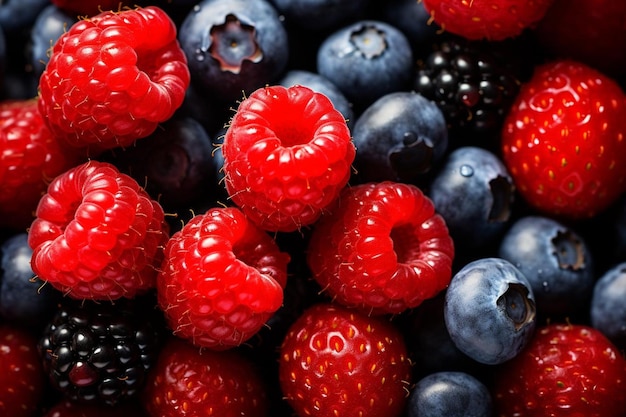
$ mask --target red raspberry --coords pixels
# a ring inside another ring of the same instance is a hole
[[[338,302],[345,305],[358,307],[372,314],[398,313],[406,309],[418,306],[423,300],[431,298],[447,287],[451,279],[454,246],[443,217],[436,213],[432,201],[413,185],[389,182],[363,184],[344,189],[333,208],[326,212],[314,227],[308,249],[308,263],[314,277],[325,290]]]
[[[34,272],[40,278],[73,298],[103,299],[132,298],[136,294],[153,287],[157,272],[155,267],[162,261],[162,248],[169,237],[169,228],[159,203],[151,199],[135,180],[119,171],[112,165],[103,162],[89,161],[62,174],[53,180],[38,206],[35,219],[29,230],[28,241],[33,251],[31,263]]]
[[[286,284],[289,255],[280,251],[275,241],[265,232],[249,221],[238,208],[210,208],[206,213],[194,216],[183,228],[172,236],[165,249],[165,258],[157,281],[158,301],[175,335],[191,340],[196,345],[222,350],[239,345],[255,334],[281,305],[283,300],[283,289]]]
[[[96,150],[130,145],[136,140],[152,133],[160,123],[170,118],[183,101],[190,77],[185,56],[177,41],[175,25],[166,13],[157,7],[152,6],[117,12],[108,11],[78,22],[69,28],[54,44],[48,64],[40,79],[40,110],[52,132],[77,147],[92,145]]]
[[[24,231],[34,219],[34,213],[40,198],[45,191],[50,180],[83,161],[81,153],[73,149],[69,149],[57,140],[46,126],[38,110],[38,104],[36,99],[8,101],[0,103],[0,145],[1,149],[0,168],[0,227]]]
[[[225,186],[232,200],[257,224],[265,230],[290,232],[317,221],[320,214],[337,196],[349,179],[351,165],[355,156],[355,150],[345,119],[327,97],[308,88],[298,85],[293,87],[273,86],[258,89],[241,103],[226,133],[222,150],[224,160]]]
[[[148,375],[145,388],[142,394],[142,402],[150,417],[240,417],[244,416],[257,417],[269,417],[269,404],[266,387],[258,369],[249,359],[238,351],[216,352],[208,350],[201,350],[183,340],[170,338],[160,354],[157,364]]]
[[[91,16],[96,15],[106,10],[121,10],[122,7],[126,6],[130,6],[134,3],[132,1],[110,0],[51,0],[51,3],[68,14],[80,16]]]

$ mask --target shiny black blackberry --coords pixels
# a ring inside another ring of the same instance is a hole
[[[150,309],[156,310],[153,304],[137,300],[118,300],[113,303],[86,301],[77,302],[68,300],[63,303],[46,327],[39,341],[38,348],[51,385],[67,398],[76,401],[114,406],[136,396],[144,384],[146,374],[154,364],[161,344],[162,318],[156,314],[150,314]]]
[[[519,53],[523,50],[516,45],[504,43],[470,41],[454,38],[448,38],[435,45],[433,51],[423,59],[418,60],[414,88],[419,93],[436,103],[444,114],[448,127],[450,139],[450,149],[465,145],[475,145],[489,148],[497,140],[505,116],[519,90],[520,83],[528,76],[524,57]]]

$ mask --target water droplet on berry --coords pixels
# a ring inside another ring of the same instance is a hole
[[[465,164],[460,167],[460,174],[465,177],[471,177],[474,173],[474,172],[473,168],[469,165],[468,165]]]

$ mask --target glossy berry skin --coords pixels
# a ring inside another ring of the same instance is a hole
[[[434,170],[443,159],[448,147],[448,133],[444,115],[435,103],[414,92],[403,91],[386,94],[367,107],[359,116],[352,130],[353,142],[358,150],[354,164],[356,172],[354,176],[361,182],[385,181],[415,182]]]
[[[161,263],[162,249],[169,236],[169,227],[164,218],[164,213],[159,203],[152,199],[136,181],[127,175],[121,173],[111,164],[91,160],[67,171],[54,179],[50,184],[46,193],[40,200],[35,219],[29,229],[28,243],[33,250],[31,266],[38,277],[72,298],[111,300],[122,297],[131,298],[154,287],[157,272],[155,268]]]
[[[218,350],[225,350],[239,345],[252,337],[279,308],[283,301],[283,289],[286,284],[289,256],[280,250],[273,239],[264,231],[255,226],[238,208],[211,208],[207,212],[195,216],[178,232],[171,237],[165,249],[165,256],[157,281],[158,300],[170,327],[176,336],[189,340],[195,345]]]
[[[150,374],[145,388],[142,394],[142,404],[150,417],[180,417],[213,416],[233,417],[246,416],[269,417],[269,407],[266,388],[256,366],[237,351],[216,352],[211,350],[202,350],[183,340],[176,338],[170,338],[160,353],[157,364]]]
[[[119,300],[115,302],[66,300],[50,318],[41,334],[37,345],[44,373],[47,377],[51,387],[68,400],[101,406],[116,406],[127,402],[137,397],[144,386],[147,375],[155,364],[161,343],[161,323],[153,308],[152,299],[148,297],[131,300]]]
[[[81,153],[67,147],[56,138],[46,126],[38,110],[38,101],[34,99],[4,101],[0,103],[0,144],[3,156],[0,162],[0,226],[17,231],[24,231],[34,219],[34,212],[42,193],[45,192],[50,179],[55,177],[83,161]]]
[[[508,168],[520,194],[533,208],[549,215],[575,219],[588,218],[606,209],[625,189],[626,166],[616,156],[626,153],[626,119],[622,116],[626,110],[626,96],[615,81],[586,65],[570,60],[557,60],[545,64],[537,68],[532,78],[523,85],[506,119],[502,135],[502,147],[503,159]]]
[[[198,3],[181,24],[179,38],[188,60],[194,87],[218,101],[230,105],[265,85],[275,83],[286,67],[288,61],[289,49],[287,33],[277,11],[268,0],[205,0]]]
[[[556,220],[544,216],[530,215],[517,219],[507,231],[500,242],[498,256],[514,264],[528,280],[533,290],[536,302],[537,311],[545,316],[563,317],[580,314],[581,307],[589,303],[595,279],[594,261],[589,247],[584,239],[575,230]]]
[[[282,78],[276,83],[286,87],[297,85],[302,85],[322,94],[329,98],[336,109],[341,112],[350,128],[354,125],[355,119],[354,109],[352,105],[334,83],[317,73],[305,70],[293,69],[283,74]]]
[[[522,415],[529,417],[549,416],[560,417],[579,415],[589,417],[614,417],[623,416],[626,409],[626,398],[623,393],[626,382],[626,361],[619,350],[597,330],[580,324],[570,324],[554,323],[538,328],[535,336],[524,351],[517,357],[497,370],[493,383],[493,395],[497,416],[510,417]]]
[[[533,26],[545,15],[553,0],[494,0],[487,2],[468,0],[423,0],[424,6],[431,15],[433,20],[444,30],[469,39],[484,39],[495,41],[518,36],[525,29]]]
[[[443,218],[437,214],[431,201],[416,186],[392,182],[374,182],[346,188],[339,197],[335,205],[324,214],[313,229],[308,248],[307,261],[313,276],[323,290],[337,303],[358,308],[370,314],[398,313],[418,305],[423,301],[433,297],[446,288],[451,279],[454,254],[454,246]]]
[[[49,59],[49,49],[66,30],[78,21],[78,17],[63,10],[51,3],[39,13],[32,27],[30,34],[30,63],[33,68],[33,74],[38,80],[43,72]]]
[[[333,303],[318,303],[308,308],[290,328],[280,348],[279,369],[279,382],[284,396],[299,417],[342,417],[383,416],[396,417],[401,416],[407,399],[406,391],[411,381],[411,367],[401,333],[387,320],[369,316]]]
[[[76,147],[91,147],[94,155],[101,150],[121,146],[129,146],[136,140],[151,134],[160,123],[170,118],[183,101],[190,77],[184,53],[178,44],[176,27],[167,14],[157,7],[151,6],[117,12],[108,11],[80,21],[69,28],[53,45],[50,58],[40,79],[39,88],[39,108],[52,133]]]
[[[413,54],[411,46],[403,32],[391,25],[378,20],[360,20],[335,31],[326,37],[318,48],[316,66],[317,72],[332,81],[358,109],[363,109],[380,97],[388,93],[405,90],[409,84],[413,69]]]
[[[350,169],[355,156],[355,151],[345,119],[326,96],[303,86],[286,87],[275,85],[258,89],[240,104],[227,130],[222,148],[224,163],[225,186],[230,197],[254,223],[265,230],[291,232],[314,223],[347,183],[351,173]]]
[[[271,0],[271,2],[283,17],[287,26],[309,31],[313,33],[334,30],[354,19],[354,16],[359,16],[364,10],[368,2],[367,0],[346,0],[338,2],[335,0]]]
[[[9,322],[33,329],[40,329],[55,309],[60,299],[60,293],[51,286],[45,285],[35,278],[31,266],[32,249],[28,246],[28,235],[25,231],[11,235],[0,243],[0,316],[4,321]]]
[[[594,284],[591,301],[590,310],[590,322],[591,326],[603,333],[615,346],[623,352],[626,347],[626,307],[623,302],[626,291],[626,262],[621,262],[612,266],[600,276]]]
[[[448,154],[435,174],[428,188],[428,195],[432,200],[437,210],[445,219],[456,246],[473,251],[479,250],[496,241],[504,232],[509,224],[516,195],[513,180],[502,160],[494,153],[486,149],[474,146],[464,146],[454,150]]]
[[[471,374],[457,371],[443,371],[430,374],[419,380],[410,393],[407,417],[489,417],[493,415],[493,403],[491,393],[486,385]]]
[[[35,415],[42,400],[46,386],[41,362],[37,350],[37,341],[34,335],[22,328],[12,324],[2,323],[0,327],[0,412],[7,416],[18,417],[31,417]]]
[[[454,275],[445,294],[444,319],[450,336],[457,347],[463,352],[478,362],[489,365],[501,364],[517,356],[530,341],[535,331],[536,309],[532,288],[524,275],[511,263],[500,258],[481,258],[466,264]]]

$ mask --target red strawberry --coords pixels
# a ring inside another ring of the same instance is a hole
[[[43,397],[43,392],[45,385],[45,381],[42,367],[36,346],[37,342],[35,337],[23,330],[5,323],[0,325],[0,414],[9,417],[33,417]]]
[[[279,308],[283,301],[283,289],[286,285],[289,256],[280,250],[274,240],[265,232],[249,221],[238,208],[212,208],[205,213],[194,217],[179,231],[172,236],[165,249],[165,256],[157,281],[158,300],[170,326],[176,335],[188,339],[196,345],[221,350],[236,346],[252,337]]]
[[[293,231],[315,222],[321,213],[336,197],[350,177],[350,168],[355,156],[355,151],[345,119],[327,97],[308,88],[298,85],[293,87],[273,86],[258,89],[241,103],[227,130],[222,149],[224,161],[225,186],[232,200],[257,224],[264,229],[274,231]]]
[[[38,109],[37,99],[0,102],[0,149],[2,157],[0,159],[0,226],[22,231],[26,229],[34,219],[34,213],[38,202],[51,179],[83,161],[81,153],[66,147],[55,138],[44,123]]]
[[[42,417],[142,417],[147,415],[139,404],[131,403],[127,403],[118,406],[110,407],[100,405],[86,404],[78,402],[73,402],[67,399],[61,399],[58,403],[54,404]]]
[[[308,308],[292,325],[281,346],[279,362],[279,383],[286,399],[300,417],[353,417],[376,416],[395,417],[401,415],[406,403],[408,390],[411,380],[411,367],[403,337],[390,321],[365,315],[338,305],[321,303]]]
[[[554,0],[422,0],[425,8],[431,14],[432,18],[443,30],[474,40],[485,39],[495,41],[502,40],[520,35],[523,30],[534,25],[543,17]]]
[[[131,298],[136,294],[153,287],[156,279],[156,268],[161,262],[162,248],[169,236],[169,228],[159,203],[151,199],[135,180],[119,171],[111,164],[94,161],[89,161],[60,175],[53,180],[38,206],[35,219],[29,230],[28,241],[33,251],[31,263],[33,270],[40,279],[48,282],[54,287],[74,298],[106,299]]]
[[[617,348],[601,333],[593,328],[577,324],[551,324],[539,329],[527,348],[517,356],[497,370],[494,382],[494,402],[497,416],[552,417],[622,417],[626,411],[626,361]]]
[[[537,25],[535,33],[541,47],[553,56],[577,60],[595,68],[610,76],[617,77],[626,76],[626,2],[611,0],[555,0],[544,17]]]
[[[264,383],[255,365],[235,350],[220,352],[209,350],[203,350],[177,338],[172,338],[162,350],[157,363],[149,375],[142,396],[143,404],[150,417],[198,417],[202,416],[237,417],[245,416],[256,417],[268,417],[269,403]]]
[[[372,314],[397,313],[418,305],[424,300],[434,296],[447,287],[451,279],[454,246],[443,217],[436,213],[432,201],[413,185],[390,182],[383,182],[358,185],[344,189],[334,206],[329,209],[314,227],[308,249],[308,262],[314,277],[336,302],[346,305],[358,307]]]
[[[573,218],[584,218],[593,216],[609,206],[625,189],[626,166],[620,158],[626,153],[626,96],[616,82],[586,65],[574,61],[560,60],[550,62],[538,67],[530,80],[522,86],[516,100],[506,118],[502,136],[503,158],[522,197],[532,206],[546,213]]]
[[[130,145],[137,139],[145,137],[152,133],[160,123],[170,118],[183,101],[190,77],[185,54],[178,44],[176,27],[168,15],[161,9],[151,6],[118,12],[108,11],[78,22],[68,29],[52,47],[50,59],[40,79],[40,110],[52,132],[77,147],[90,146],[98,150]]]

